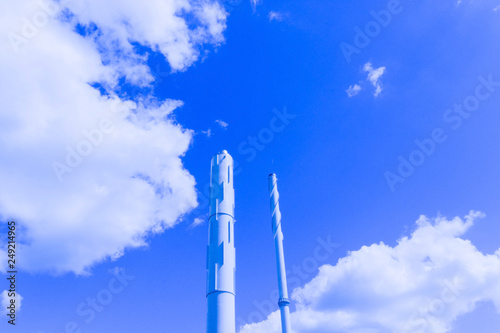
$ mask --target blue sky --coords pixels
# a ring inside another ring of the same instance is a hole
[[[11,3],[3,0],[0,95],[5,103],[0,114],[1,179],[0,226],[4,235],[10,220],[18,222],[19,261],[18,290],[22,300],[15,329],[1,319],[2,332],[201,332],[206,329],[205,268],[207,237],[207,188],[211,155],[226,148],[236,161],[236,315],[243,332],[277,332],[276,267],[268,201],[267,174],[278,173],[289,284],[297,288],[292,294],[292,325],[297,333],[348,332],[497,332],[500,328],[500,230],[498,128],[500,121],[500,10],[496,1],[485,0],[308,2],[300,1],[145,1],[141,7],[133,1],[61,1],[60,5],[27,0]],[[355,34],[371,26],[380,27],[360,44]],[[391,13],[389,23],[377,26],[373,13]],[[4,238],[0,268],[4,282],[6,275]],[[104,299],[106,304],[91,310],[91,298]],[[342,45],[359,49],[346,58]],[[36,21],[45,14],[48,22]]]

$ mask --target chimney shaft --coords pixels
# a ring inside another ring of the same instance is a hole
[[[279,297],[278,305],[280,306],[282,333],[291,333],[290,314],[289,305],[286,276],[284,253],[283,246],[283,235],[281,227],[281,215],[279,205],[279,195],[277,185],[277,178],[275,174],[269,174],[270,207],[272,216],[272,230],[274,235],[278,275]]]
[[[214,156],[211,161],[211,189],[209,215],[209,238],[207,250],[207,301],[208,305],[207,322],[207,333],[235,333],[235,258],[234,235],[234,199],[233,176],[233,158],[224,150]]]

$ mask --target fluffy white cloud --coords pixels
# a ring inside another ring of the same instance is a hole
[[[144,245],[147,236],[173,226],[197,204],[193,178],[183,167],[181,158],[189,147],[193,133],[176,123],[173,111],[182,105],[181,101],[172,100],[158,101],[149,96],[135,101],[121,100],[112,93],[120,88],[116,84],[123,76],[132,85],[147,86],[152,80],[145,56],[136,52],[136,43],[161,51],[174,71],[184,70],[197,59],[204,44],[218,44],[222,42],[226,14],[216,2],[185,0],[110,1],[86,0],[76,1],[62,0],[62,8],[51,1],[26,0],[10,1],[2,0],[3,9],[0,15],[0,35],[9,37],[0,39],[0,98],[3,104],[0,110],[0,149],[3,161],[0,165],[0,216],[2,220],[13,219],[18,223],[20,269],[61,273],[70,271],[83,275],[93,263],[121,255],[125,249]],[[96,82],[107,88],[110,95],[104,96],[89,84]],[[76,29],[90,31],[85,37],[77,33]]]
[[[298,308],[292,315],[292,326],[297,333],[350,332],[376,333],[389,332],[424,333],[440,333],[449,332],[452,324],[458,316],[473,311],[476,303],[483,301],[492,301],[500,312],[500,250],[493,254],[483,254],[468,240],[461,238],[481,214],[472,211],[464,220],[457,218],[450,220],[440,217],[431,220],[423,216],[417,221],[417,227],[410,237],[403,237],[394,248],[382,243],[365,246],[343,258],[335,266],[325,265],[321,267],[317,276],[302,288],[294,290],[292,297]],[[241,333],[280,332],[279,313],[274,311],[264,322],[244,326]]]
[[[107,57],[112,61],[116,58],[117,50],[122,53],[120,58],[130,59],[119,68],[129,72],[131,63],[141,62],[141,57],[137,55],[131,42],[135,42],[163,53],[174,70],[184,70],[199,58],[198,46],[206,42],[217,44],[224,42],[223,32],[226,27],[226,13],[217,1],[195,0],[170,0],[166,1],[152,0],[145,1],[125,0],[111,0],[107,1],[89,0],[84,1],[65,0],[61,1],[74,15],[72,21],[88,26],[92,24],[98,27],[98,32],[95,34],[100,45],[107,53]],[[196,28],[190,27],[191,23],[196,23]],[[192,15],[191,22],[187,19]]]
[[[346,91],[348,97],[352,97],[357,95],[362,89],[361,85],[355,84],[350,86],[349,87]]]
[[[367,79],[375,88],[374,96],[377,97],[382,91],[382,85],[380,81],[380,79],[385,72],[386,68],[385,67],[381,67],[374,69],[371,63],[369,62],[364,65],[364,66],[363,70],[368,73]]]

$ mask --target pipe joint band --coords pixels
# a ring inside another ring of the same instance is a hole
[[[288,298],[280,298],[278,303],[279,307],[284,306],[289,306],[290,304],[290,300],[289,302]]]

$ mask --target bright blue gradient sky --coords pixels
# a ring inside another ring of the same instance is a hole
[[[338,244],[332,254],[320,263],[334,265],[351,251],[382,242],[393,248],[403,236],[410,236],[420,215],[462,217],[475,210],[485,213],[461,238],[470,240],[482,254],[492,254],[500,248],[500,153],[500,86],[455,130],[443,117],[446,111],[475,93],[480,76],[500,82],[500,12],[495,1],[401,1],[402,11],[348,63],[339,46],[342,42],[354,45],[355,27],[362,28],[373,19],[369,12],[387,9],[387,1],[287,1],[264,0],[254,8],[246,0],[234,6],[225,4],[229,13],[224,43],[216,47],[207,47],[208,53],[184,71],[173,72],[162,54],[137,45],[149,55],[147,63],[157,81],[151,91],[156,98],[181,100],[185,104],[174,111],[176,123],[196,132],[182,162],[195,180],[200,206],[181,218],[183,222],[161,233],[147,236],[147,246],[127,250],[116,260],[107,259],[91,266],[88,276],[39,272],[19,274],[18,288],[23,299],[17,327],[12,328],[0,321],[1,332],[62,333],[67,322],[74,321],[83,332],[101,333],[118,332],[203,332],[205,328],[205,262],[208,224],[190,226],[196,218],[206,221],[208,211],[203,198],[209,178],[210,157],[218,150],[227,149],[241,169],[235,180],[236,202],[237,304],[236,312],[241,324],[265,319],[276,305],[255,316],[259,304],[276,303],[269,295],[277,286],[275,261],[268,200],[267,176],[271,171],[278,174],[287,267],[299,266],[314,255],[320,237]],[[447,137],[403,183],[397,183],[393,192],[385,178],[385,172],[397,173],[400,155],[406,158],[417,148],[415,140],[429,139],[436,128],[441,128]],[[108,286],[116,267],[135,277],[90,323],[76,313],[78,305]],[[493,303],[485,301],[453,323],[450,333],[499,332],[500,317]],[[296,116],[252,157],[248,150],[250,139],[270,127],[275,111]],[[382,89],[378,97],[363,68],[368,63],[386,70],[379,79]],[[122,97],[136,94],[128,83],[118,88]],[[319,272],[315,269],[299,278],[302,287]],[[356,83],[363,88],[357,95],[349,97],[346,90]],[[269,20],[270,11],[283,14],[280,20]],[[216,119],[228,124],[227,128],[217,125]],[[201,133],[211,128],[211,136]],[[391,332],[379,327],[375,332]]]

